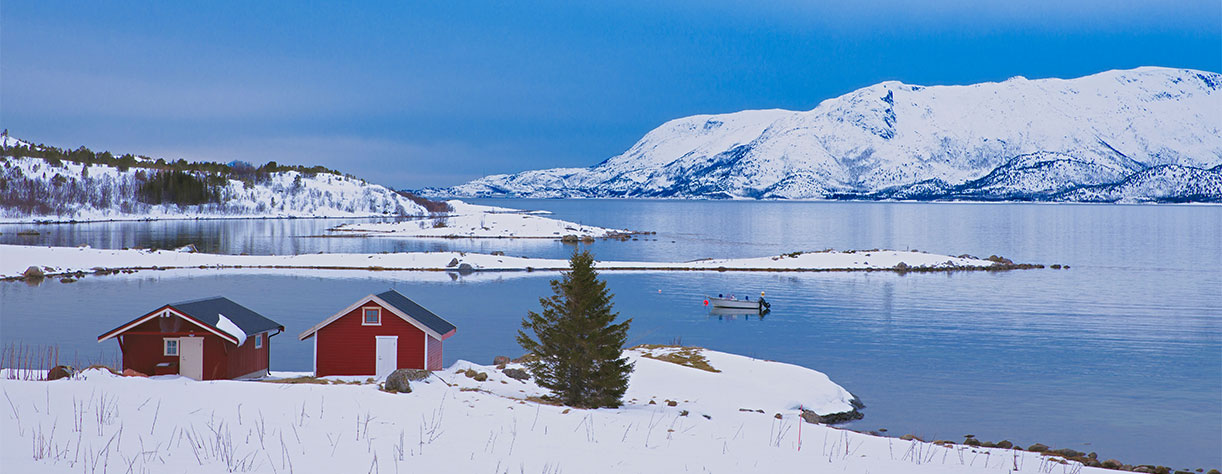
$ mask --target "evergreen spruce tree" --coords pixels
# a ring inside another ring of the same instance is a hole
[[[552,296],[539,299],[543,310],[539,313],[530,311],[517,335],[517,342],[532,355],[525,364],[540,386],[551,390],[555,399],[565,405],[583,408],[619,407],[633,366],[621,355],[631,319],[616,323],[618,313],[613,312],[610,294],[594,269],[594,258],[588,251],[574,252],[570,260],[570,270],[562,275],[561,280],[551,280]],[[534,339],[526,331],[534,332]]]

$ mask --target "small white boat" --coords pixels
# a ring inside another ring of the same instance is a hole
[[[769,308],[770,304],[761,297],[755,300],[718,297],[712,297],[710,296],[706,298],[710,305],[715,308],[746,309],[760,311]]]

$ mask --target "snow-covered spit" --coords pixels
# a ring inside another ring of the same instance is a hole
[[[457,200],[446,201],[454,210],[441,217],[395,222],[369,223],[348,223],[335,227],[330,231],[351,235],[404,238],[539,238],[560,239],[566,236],[597,238],[632,235],[636,232],[625,229],[612,229],[586,225],[540,216],[547,211],[528,211],[501,207],[470,204]]]
[[[627,151],[589,168],[560,168],[490,176],[454,187],[423,190],[423,194],[457,196],[728,198],[799,199],[898,199],[1031,200],[1104,202],[1222,201],[1222,74],[1186,69],[1146,67],[1129,70],[1115,70],[1070,80],[1012,78],[1003,82],[958,86],[918,86],[889,80],[824,101],[810,111],[754,110],[714,115],[698,115],[672,120],[649,132]]]
[[[706,350],[702,352],[716,373],[643,357],[642,350],[626,351],[636,365],[623,408],[586,410],[547,405],[529,397],[545,393],[536,384],[511,378],[496,368],[463,361],[412,385],[410,394],[385,393],[374,384],[297,384],[250,381],[199,382],[174,376],[122,377],[94,368],[75,378],[49,382],[0,380],[7,407],[0,416],[0,458],[7,472],[374,472],[480,472],[509,473],[698,472],[719,473],[832,472],[867,473],[1104,472],[1036,453],[879,437],[802,421],[800,408],[821,412],[852,409],[852,395],[815,370]],[[467,370],[488,375],[484,382],[465,375]]]
[[[7,157],[3,161],[0,177],[10,187],[22,186],[29,189],[9,189],[11,193],[48,205],[53,212],[29,214],[9,206],[0,206],[0,222],[71,222],[125,220],[234,218],[407,216],[428,216],[428,210],[390,189],[348,176],[329,173],[307,174],[297,171],[271,172],[266,181],[250,183],[228,178],[220,190],[220,202],[199,205],[147,204],[136,199],[139,173],[147,174],[155,170],[135,167],[125,170],[105,165],[86,165],[64,160],[61,166],[54,166],[40,158],[27,157],[17,158]]]
[[[98,249],[86,247],[57,247],[0,245],[0,278],[18,278],[30,267],[38,267],[47,275],[155,269],[197,269],[201,271],[215,271],[225,269],[303,269],[398,271],[456,271],[460,272],[558,270],[568,269],[569,260],[453,252],[419,252],[360,254],[310,254],[275,256],[207,254],[180,250]],[[917,271],[994,270],[1016,268],[1039,267],[1035,265],[1019,265],[967,256],[958,257],[914,251],[879,250],[861,251],[836,251],[829,250],[766,257],[698,260],[683,262],[600,261],[595,264],[600,271],[665,270],[711,271]]]

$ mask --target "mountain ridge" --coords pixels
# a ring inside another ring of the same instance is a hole
[[[506,196],[527,197],[660,198],[1073,200],[1090,196],[1121,195],[1121,200],[1177,201],[1185,196],[1156,194],[1151,196],[1121,192],[1073,194],[1072,189],[1122,184],[1125,178],[1165,164],[1201,170],[1193,173],[1164,173],[1163,179],[1211,179],[1222,160],[1222,74],[1188,69],[1144,67],[1130,70],[1114,70],[1074,79],[1014,79],[961,86],[924,86],[887,81],[824,100],[808,112],[773,109],[697,115],[670,120],[647,133],[627,150],[588,168],[558,168],[488,176],[448,188],[425,188],[422,194],[467,197]],[[1222,188],[1206,188],[1192,199],[1222,200]],[[1014,163],[1021,157],[1038,160],[1022,167]],[[1192,188],[1189,182],[1166,189]]]

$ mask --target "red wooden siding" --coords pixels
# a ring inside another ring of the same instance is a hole
[[[240,347],[180,317],[173,315],[169,317],[156,317],[130,329],[120,336],[123,365],[124,369],[132,369],[148,375],[154,375],[156,364],[164,362],[178,363],[179,356],[164,356],[164,338],[193,336],[204,338],[203,357],[203,380],[211,380],[235,378],[268,368],[270,341],[265,335],[262,349],[254,349],[253,335]]]
[[[231,344],[226,344],[228,352],[225,358],[227,362],[227,378],[236,378],[251,374],[258,371],[266,371],[269,366],[270,339],[264,333],[263,348],[255,349],[254,335],[248,336],[247,340],[240,346],[235,347]]]
[[[344,315],[314,333],[316,340],[316,376],[345,375],[366,375],[371,376],[375,375],[376,336],[397,336],[398,368],[424,368],[425,342],[426,335],[423,331],[382,307],[381,326],[362,326],[363,308],[381,306],[370,302]]]
[[[443,342],[430,336],[427,336],[428,339],[427,344],[428,356],[427,358],[428,364],[427,370],[443,370]]]

